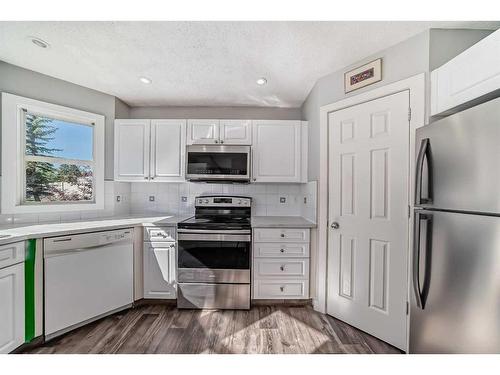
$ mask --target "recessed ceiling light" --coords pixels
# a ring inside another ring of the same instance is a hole
[[[262,85],[260,86],[267,84],[267,79],[263,77],[262,77],[258,79],[257,79],[256,83],[259,85]]]
[[[140,77],[139,79],[142,83],[147,84],[151,84],[152,82],[152,80],[146,77]]]
[[[32,43],[41,48],[47,48],[50,46],[49,43],[37,37],[29,37]]]

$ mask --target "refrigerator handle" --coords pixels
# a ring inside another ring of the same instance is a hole
[[[428,204],[432,204],[433,198],[433,183],[432,162],[431,157],[430,142],[429,138],[423,138],[421,142],[416,164],[415,193],[415,205]],[[424,162],[428,163],[427,164],[428,179],[427,190],[427,198],[422,198],[422,186],[423,170]]]
[[[430,270],[432,238],[432,214],[427,214],[415,213],[414,234],[413,250],[412,273],[412,280],[413,288],[417,304],[417,306],[423,310],[425,308],[426,298],[429,290],[430,276]],[[425,259],[424,280],[421,288],[420,277],[420,253],[421,223],[426,222],[425,244],[424,251]]]

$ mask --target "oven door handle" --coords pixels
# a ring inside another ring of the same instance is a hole
[[[201,234],[201,233],[196,234],[194,233],[178,233],[178,241],[211,241],[234,242],[251,242],[251,235],[247,234],[248,235],[228,234],[220,234],[214,233],[210,234],[206,233]]]
[[[178,234],[220,234],[225,235],[242,234],[246,234],[250,235],[251,231],[248,229],[243,229],[223,230],[219,230],[219,231],[214,229],[210,230],[202,229],[189,229],[179,228],[177,231]]]

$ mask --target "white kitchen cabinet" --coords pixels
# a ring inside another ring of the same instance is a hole
[[[310,229],[306,228],[253,228],[252,273],[253,299],[309,299],[309,272],[310,264],[309,249]]]
[[[186,124],[185,120],[151,120],[151,146],[150,169],[150,180],[161,181],[180,182],[184,181],[184,171],[186,135]]]
[[[253,121],[253,127],[252,132],[253,136],[252,147],[253,169],[252,178],[254,182],[279,183],[302,183],[307,181],[307,122],[299,121],[261,120]]]
[[[448,110],[494,91],[500,89],[500,30],[491,34],[437,69],[431,72],[431,115],[441,114]]]
[[[236,145],[252,145],[252,120],[220,120],[219,139],[221,144]]]
[[[25,302],[24,283],[24,263],[23,262],[0,269],[0,353],[9,353],[24,343],[24,339],[25,331],[24,327],[25,323],[25,313],[24,306]]]
[[[175,255],[176,248],[175,242],[170,242],[152,243],[144,242],[144,298],[159,299],[176,299]]]
[[[187,145],[198,144],[215,144],[219,143],[219,127],[220,121],[215,119],[195,119],[191,120],[188,120],[187,135]]]
[[[133,120],[127,119],[125,120],[115,120],[114,137],[114,179],[118,181],[143,181],[149,179],[150,147],[150,120]]]
[[[125,120],[115,120],[115,152],[114,175],[116,181],[142,181],[175,182],[184,181],[184,165],[186,134],[186,120],[133,120],[127,119]]]
[[[252,140],[251,131],[252,133],[251,120],[227,120],[205,119],[194,119],[192,120],[188,120],[187,133],[187,144],[190,145],[194,144],[209,145],[216,144],[239,145],[251,145]]]

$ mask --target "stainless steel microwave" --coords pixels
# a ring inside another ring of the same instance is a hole
[[[242,183],[250,181],[250,146],[211,145],[192,145],[187,146],[186,161],[186,179],[193,181],[220,182],[238,182]]]

